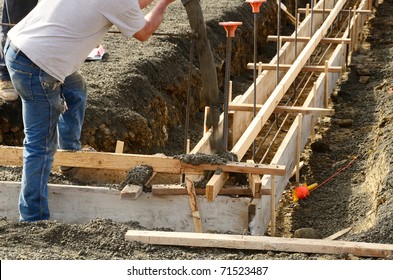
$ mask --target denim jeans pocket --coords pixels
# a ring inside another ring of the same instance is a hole
[[[61,82],[55,78],[45,72],[45,71],[41,70],[39,76],[39,81],[41,85],[41,87],[46,97],[54,107],[59,113],[63,113],[66,109],[66,107],[64,99],[62,96],[62,82]]]
[[[52,92],[58,93],[60,92],[61,82],[56,79],[48,74],[44,71],[40,71],[40,73],[39,77],[42,88],[48,95],[52,94]]]
[[[32,100],[33,98],[32,85],[32,81],[33,73],[30,72],[26,72],[20,69],[16,69],[11,66],[13,65],[9,65],[9,73],[14,87],[17,92],[18,92],[22,99],[28,100]]]

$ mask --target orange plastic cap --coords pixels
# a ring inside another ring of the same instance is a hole
[[[224,27],[226,31],[226,36],[233,37],[235,37],[235,32],[236,28],[240,25],[242,25],[242,22],[235,22],[229,21],[231,22],[220,22],[219,25],[224,26]]]
[[[307,186],[308,185],[303,185],[301,186],[300,186],[294,189],[294,193],[298,199],[302,199],[306,198],[309,194],[309,190]]]
[[[252,8],[252,12],[254,13],[258,13],[260,12],[260,8],[262,4],[263,3],[267,1],[268,0],[246,0],[246,2],[250,3],[250,4]]]

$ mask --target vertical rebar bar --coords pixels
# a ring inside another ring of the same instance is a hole
[[[295,43],[294,50],[295,54],[294,56],[294,60],[296,60],[298,53],[298,48],[297,50],[298,44],[298,9],[298,0],[295,0],[295,40],[294,45]],[[297,87],[296,83],[296,79],[295,78],[293,85],[293,94],[291,98],[293,98],[295,95],[296,97],[296,87]]]
[[[280,43],[280,38],[281,32],[280,34],[281,24],[281,0],[278,0],[277,5],[278,5],[277,10],[277,56],[276,76],[276,86],[278,85],[279,81],[279,77],[280,51],[280,47],[281,41]]]
[[[224,111],[223,132],[223,142],[224,152],[228,152],[228,109],[229,83],[230,79],[231,59],[231,37],[227,35],[226,50],[226,65],[225,69],[224,100]]]
[[[253,56],[254,61],[253,78],[254,93],[253,100],[253,116],[255,119],[256,113],[256,76],[257,52],[257,13],[254,13],[254,52]],[[254,139],[252,147],[252,159],[255,160],[255,139]]]
[[[186,155],[187,151],[187,142],[189,135],[189,125],[190,105],[191,94],[192,76],[193,57],[194,55],[194,38],[191,38],[190,45],[189,69],[188,78],[188,86],[186,102],[186,107],[185,126],[184,145],[184,152]]]

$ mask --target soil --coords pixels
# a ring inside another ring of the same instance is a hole
[[[301,180],[309,184],[318,182],[319,186],[310,196],[295,203],[291,201],[291,189],[286,190],[278,208],[277,235],[285,237],[301,236],[302,232],[312,232],[313,237],[324,238],[350,226],[351,231],[339,239],[343,240],[393,244],[393,189],[392,166],[393,94],[389,90],[393,85],[393,0],[380,0],[378,8],[369,19],[363,41],[349,59],[347,70],[330,101],[335,111],[335,116],[321,118],[316,128],[318,134],[315,142],[307,146],[302,156],[304,166],[301,171]],[[89,88],[89,97],[82,142],[100,151],[114,151],[117,139],[125,142],[125,152],[133,153],[178,155],[183,153],[185,104],[189,78],[188,73],[190,41],[187,35],[189,26],[185,10],[179,1],[170,7],[159,32],[181,34],[176,36],[156,35],[143,44],[115,33],[108,33],[102,44],[109,53],[103,61],[86,62],[79,70],[86,78]],[[331,255],[248,251],[160,246],[128,242],[124,240],[125,231],[132,229],[142,229],[137,223],[118,223],[111,220],[97,219],[85,224],[67,224],[56,221],[44,221],[32,223],[20,223],[1,218],[0,223],[0,259],[229,259],[233,260],[270,259],[365,259],[347,254]],[[225,34],[217,22],[230,20],[243,22],[234,41],[231,73],[234,84],[234,95],[243,93],[249,86],[252,80],[252,73],[245,71],[246,62],[252,61],[252,29],[253,19],[248,6],[243,0],[201,0],[209,36],[214,54],[221,91],[223,78],[225,51]],[[20,115],[20,101],[0,105],[1,129],[0,144],[21,146],[23,137]],[[200,80],[195,56],[192,77],[190,135],[192,147],[201,137],[203,122],[203,112],[199,100]],[[276,10],[270,2],[263,9],[264,16],[258,22],[264,35],[259,42],[259,60],[266,62],[275,54],[275,47],[265,41],[267,35],[275,34]],[[20,169],[4,167],[0,169],[0,181],[20,181]],[[74,181],[54,173],[50,179],[51,183],[63,182],[76,184],[84,182]],[[290,34],[294,28],[283,18],[283,33]],[[287,6],[291,11],[293,6],[288,0]]]

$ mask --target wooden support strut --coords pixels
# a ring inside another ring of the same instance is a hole
[[[191,211],[191,215],[193,219],[196,233],[197,232],[202,233],[202,227],[201,216],[200,216],[198,203],[197,196],[195,190],[194,182],[186,178],[187,193],[188,193],[189,200]]]
[[[301,68],[301,71],[314,72],[325,72],[325,66],[308,65]],[[260,67],[261,66],[263,70],[275,70],[277,65],[259,63]],[[328,68],[328,72],[337,73],[341,73],[342,69],[341,67],[336,66],[332,66]],[[293,65],[287,64],[280,64],[279,69],[281,71],[288,71],[292,66]],[[254,64],[252,63],[248,63],[247,65],[247,69],[252,69]]]
[[[340,44],[342,43],[349,44],[351,40],[348,38],[322,38],[321,41],[321,43],[332,44]],[[281,40],[284,42],[296,42],[294,41],[301,42],[308,42],[310,41],[310,37],[304,36],[298,36],[297,38],[290,36],[280,36],[280,40]],[[278,40],[278,36],[274,35],[269,35],[267,39],[269,41],[276,41]]]
[[[276,106],[275,110],[274,108],[274,113],[278,113],[297,114],[299,113],[304,114],[311,114],[330,115],[334,115],[335,111],[334,109],[329,109],[314,107],[309,107],[289,106]],[[244,104],[230,104],[229,106],[230,110],[237,111],[245,111],[252,112],[253,108],[253,104],[242,103]],[[257,109],[261,109],[263,105],[256,105]]]
[[[333,10],[331,9],[315,9],[314,7],[313,12],[317,13],[321,13],[326,12],[324,13],[329,13]],[[369,15],[373,12],[370,10],[362,10],[358,9],[360,10],[355,10],[355,12],[359,14],[364,14]],[[299,8],[298,11],[300,13],[306,13],[310,11],[307,11],[307,8]],[[349,10],[346,10],[344,9],[340,11],[343,12],[348,13]]]
[[[152,195],[187,195],[187,190],[181,185],[170,185],[164,184],[166,185],[152,185]],[[234,196],[232,195],[241,196],[253,196],[252,191],[248,187],[234,186],[226,186],[221,188],[218,194],[221,195],[227,195]],[[198,195],[205,195],[206,191],[206,188],[195,188],[195,193]],[[267,189],[263,190],[263,194],[270,195],[270,191],[271,190]]]
[[[261,190],[262,184],[260,176],[256,174],[248,174],[247,177],[248,177],[249,187],[251,190],[254,197],[255,198],[260,198],[261,196]],[[248,163],[254,163],[254,161],[252,160],[247,160]]]

